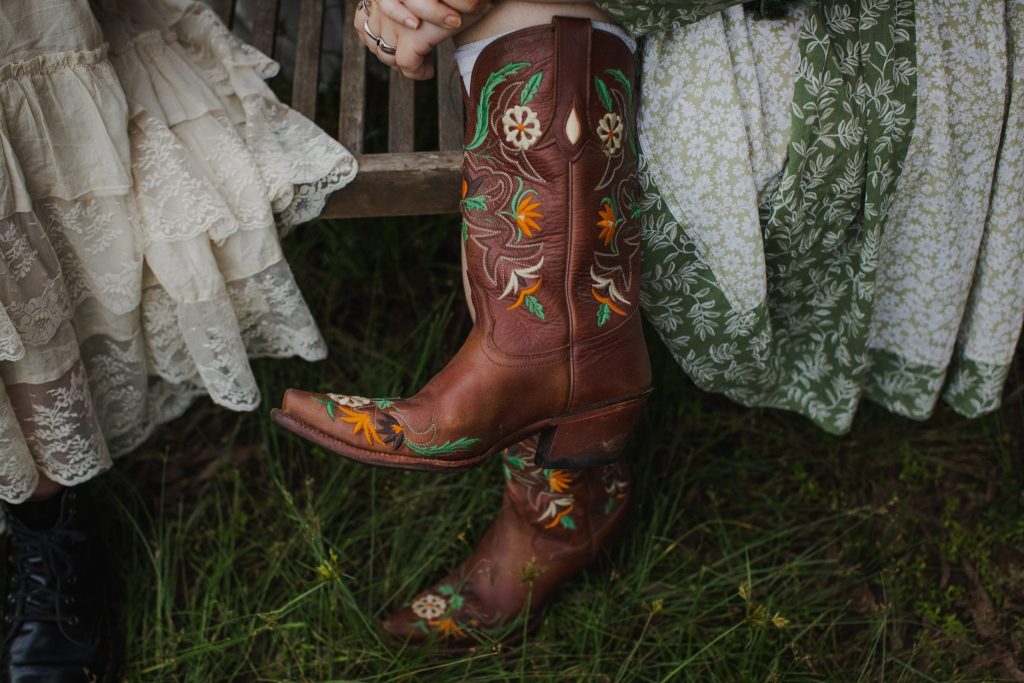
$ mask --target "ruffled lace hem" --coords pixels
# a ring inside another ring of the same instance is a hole
[[[27,381],[10,365],[0,368],[0,453],[0,498],[17,503],[30,496],[40,471],[58,482],[74,485],[109,468],[111,458],[137,447],[159,425],[177,417],[198,397],[207,395],[218,404],[236,410],[252,410],[260,404],[259,388],[249,366],[249,358],[297,356],[311,361],[325,358],[326,346],[285,262],[280,262],[251,277],[226,284],[223,298],[194,304],[177,304],[160,285],[146,288],[140,310],[109,319],[110,334],[90,334],[88,315],[62,327],[52,343],[54,351],[69,358],[68,368],[49,381]],[[29,354],[42,354],[47,350],[30,348]]]
[[[243,135],[256,160],[269,187],[271,200],[279,226],[285,234],[294,226],[312,219],[321,213],[329,195],[352,181],[357,171],[357,162],[351,154],[306,118],[286,106],[262,98],[250,97],[243,102],[245,119]]]
[[[81,80],[81,86],[50,82],[61,101],[31,102],[24,111],[62,112],[61,126],[84,111],[79,147],[51,136],[47,141],[84,155],[67,164],[4,137],[14,118],[6,100],[0,124],[0,170],[20,193],[15,210],[0,220],[0,340],[0,449],[0,497],[15,502],[30,494],[40,471],[58,481],[75,484],[109,467],[111,457],[139,445],[156,426],[179,415],[198,395],[235,410],[255,409],[261,397],[247,360],[261,356],[323,359],[327,349],[281,253],[278,231],[317,216],[328,194],[351,180],[356,170],[352,155],[308,120],[278,102],[263,81],[277,66],[230,36],[208,11],[181,0],[160,0],[153,6],[177,8],[174,28],[130,22],[112,43],[116,73],[109,62],[81,63],[71,60],[36,78]],[[138,17],[153,16],[154,9],[140,0],[102,0],[111,21],[124,19],[118,8],[138,8]],[[94,172],[87,144],[105,145],[120,173]],[[53,167],[66,168],[68,177],[36,182]],[[60,183],[82,191],[69,197],[48,192]],[[113,92],[111,108],[98,110],[104,88]],[[34,129],[19,121],[17,132],[31,139]],[[66,91],[73,107],[62,108]]]
[[[280,103],[263,80],[277,73],[276,63],[233,36],[210,9],[197,3],[157,1],[150,9],[168,22],[160,27],[139,29],[137,18],[125,26],[139,0],[113,0],[118,9],[99,14],[105,33],[112,36],[115,65],[129,99],[134,123],[145,120],[148,126],[163,125],[182,138],[182,130],[201,120],[216,120],[220,125],[230,122],[248,151],[282,234],[295,225],[313,219],[322,211],[328,195],[352,181],[358,169],[355,159],[346,149],[301,114]],[[203,140],[203,133],[192,136],[205,149],[211,148],[212,138]],[[239,149],[232,149],[227,156],[240,161]],[[220,145],[226,150],[232,143],[225,139]],[[210,132],[206,135],[223,137],[223,133]]]

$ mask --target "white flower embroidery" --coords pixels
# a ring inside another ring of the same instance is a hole
[[[621,142],[623,127],[621,118],[616,113],[607,113],[600,120],[597,129],[597,133],[602,143],[603,148],[606,155],[611,156],[617,152],[621,147]]]
[[[444,615],[448,605],[446,599],[436,594],[429,593],[420,597],[411,604],[411,608],[416,616],[423,619],[437,619]]]
[[[525,150],[532,146],[541,135],[541,127],[537,114],[529,106],[516,105],[506,110],[502,118],[502,122],[507,141],[519,149]]]
[[[348,396],[330,393],[327,396],[337,405],[355,409],[366,407],[372,403],[370,399],[358,396]]]

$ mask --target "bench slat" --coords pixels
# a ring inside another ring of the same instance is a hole
[[[366,72],[366,49],[353,33],[353,17],[359,11],[356,6],[358,0],[345,0],[344,9],[342,47],[342,80],[340,93],[339,141],[356,155],[361,154],[364,147],[364,127]]]
[[[388,128],[388,150],[392,153],[403,153],[412,152],[414,148],[414,100],[415,82],[404,77],[399,73],[392,71],[389,77]]]
[[[360,170],[353,182],[330,196],[322,216],[326,218],[336,218],[438,214],[458,213],[459,205],[458,188],[461,177],[462,151],[447,151],[443,152],[419,152],[400,154],[379,154],[365,155],[360,158]]]
[[[324,0],[301,0],[296,49],[292,99],[291,106],[310,119],[315,120],[317,95],[318,91],[320,55],[321,50],[324,7]]]
[[[438,107],[439,141],[440,150],[444,151],[461,149],[463,140],[463,119],[462,86],[457,64],[454,57],[454,46],[450,40],[438,45],[436,67]]]
[[[273,57],[277,24],[278,0],[256,0],[252,41],[253,47],[267,55]]]
[[[212,6],[214,10],[225,24],[229,27],[232,25],[235,5],[235,0],[212,0]]]

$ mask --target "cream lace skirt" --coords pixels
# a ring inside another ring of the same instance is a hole
[[[247,359],[252,356],[298,356],[312,361],[325,356],[325,345],[282,256],[278,238],[282,231],[319,213],[328,194],[351,180],[357,168],[351,155],[302,116],[279,103],[263,81],[278,68],[272,60],[236,40],[207,7],[185,0],[82,0],[2,0],[0,8],[0,314],[0,498],[17,503],[31,494],[40,473],[71,486],[109,467],[110,458],[137,446],[159,424],[180,415],[195,397],[207,394],[218,404],[237,410],[253,409],[261,399]]]

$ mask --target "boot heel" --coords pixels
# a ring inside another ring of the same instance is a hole
[[[560,418],[555,425],[541,433],[536,456],[536,462],[544,468],[565,469],[577,469],[607,464],[614,461],[621,455],[633,427],[637,421],[650,391],[641,395],[618,403],[587,410]]]

